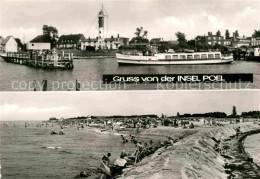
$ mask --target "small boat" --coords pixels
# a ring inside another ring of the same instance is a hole
[[[178,65],[199,64],[222,64],[231,63],[233,60],[233,55],[231,54],[221,54],[221,52],[196,52],[188,51],[190,52],[176,53],[159,53],[149,56],[144,55],[141,53],[132,54],[128,54],[116,53],[117,62],[120,64],[125,64],[144,65]]]

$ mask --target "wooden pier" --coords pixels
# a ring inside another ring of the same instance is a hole
[[[8,62],[13,63],[31,66],[34,67],[46,69],[55,69],[59,68],[66,69],[70,69],[74,68],[73,61],[73,54],[71,53],[63,53],[65,52],[57,53],[51,53],[53,54],[44,53],[40,54],[35,52],[25,52],[21,53],[15,52],[9,52],[0,56],[5,59],[4,60]]]

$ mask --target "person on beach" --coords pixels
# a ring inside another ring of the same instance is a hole
[[[109,164],[110,166],[110,159],[111,153],[107,153],[107,155],[105,155],[102,157],[102,161],[100,166],[101,172],[102,173],[100,177],[100,179],[104,179],[109,177],[110,175],[111,177],[111,172],[110,168]]]
[[[102,162],[108,166],[110,165],[110,159],[111,153],[107,153],[107,155],[104,155],[102,158]]]
[[[167,148],[168,146],[172,146],[174,143],[173,139],[170,137],[168,137],[168,140],[164,142],[164,147]]]
[[[123,135],[121,135],[122,141],[123,143],[127,143],[128,141],[127,137],[126,139]]]
[[[137,149],[135,155],[135,164],[139,161],[140,161],[141,158],[140,157],[143,151],[143,147],[144,148],[141,142],[137,142],[136,145]]]
[[[240,125],[237,129],[236,127],[236,136],[238,139],[238,137],[240,133]]]

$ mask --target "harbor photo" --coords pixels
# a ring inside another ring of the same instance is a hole
[[[142,1],[82,1],[63,0],[11,1],[4,0],[0,2],[1,7],[0,50],[0,91],[90,91],[97,90],[101,91],[108,90],[199,90],[244,89],[260,89],[260,41],[259,2],[254,0],[239,1],[219,0],[201,0],[197,1],[187,0],[182,1],[178,0],[160,1],[146,0]],[[210,74],[214,75],[223,74],[252,74],[252,79],[248,81],[222,82],[211,84],[200,82],[194,84],[189,82],[180,84],[170,82],[166,84],[139,83],[107,84],[103,75],[114,75],[160,75],[164,74],[177,75]]]
[[[112,92],[62,92],[56,93],[52,92],[24,93],[0,93],[0,162],[0,178],[17,179],[34,179],[53,178],[58,179],[87,178],[91,179],[132,178],[198,178],[209,179],[218,178],[222,179],[229,178],[259,178],[260,166],[259,156],[260,110],[259,102],[260,92],[255,90],[247,91],[237,90],[233,91],[152,91],[148,93],[144,91]]]

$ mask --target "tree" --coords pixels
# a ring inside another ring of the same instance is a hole
[[[221,36],[221,32],[218,30],[216,33],[217,36]]]
[[[43,35],[49,37],[51,40],[51,46],[52,48],[56,46],[56,43],[58,39],[58,29],[57,31],[56,27],[45,25],[44,24],[42,28],[43,32]]]
[[[238,37],[239,37],[238,29],[237,31],[236,29],[234,36],[235,34],[235,38]]]
[[[235,105],[234,107],[233,105],[232,116],[236,117],[234,116],[237,116],[237,113]]]
[[[179,32],[175,33],[175,34],[177,38],[178,43],[179,42],[178,46],[181,48],[187,48],[187,41],[185,36],[187,36],[185,34],[181,32]]]
[[[230,34],[228,29],[226,29],[225,35],[225,39],[229,39],[230,38]]]
[[[134,33],[136,36],[137,37],[147,38],[148,32],[148,31],[143,29],[143,27],[139,27],[141,28],[137,27],[136,30],[136,32]]]
[[[180,115],[178,111],[177,113],[177,117],[180,117]]]
[[[255,30],[252,36],[255,38],[258,37],[260,37],[260,30]]]
[[[195,44],[195,40],[191,40],[187,41],[187,44],[192,47],[195,47],[196,43]]]

